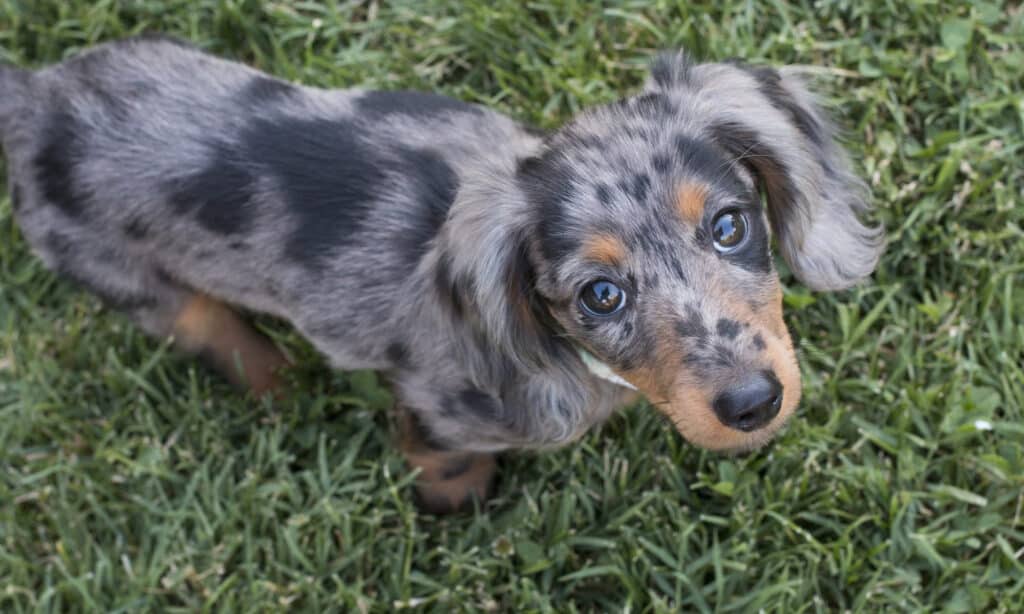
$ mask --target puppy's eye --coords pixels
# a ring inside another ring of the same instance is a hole
[[[606,280],[598,280],[588,284],[580,294],[580,303],[582,308],[587,314],[595,316],[609,316],[619,311],[625,306],[626,296],[624,291],[613,283]]]
[[[747,220],[742,212],[732,210],[722,212],[713,220],[712,229],[712,235],[715,248],[722,253],[732,252],[742,245],[747,234]]]

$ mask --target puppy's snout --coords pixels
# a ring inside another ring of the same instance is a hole
[[[724,425],[745,432],[751,432],[768,424],[779,413],[782,403],[783,387],[771,372],[761,372],[749,377],[738,385],[721,392],[713,402],[714,412]]]

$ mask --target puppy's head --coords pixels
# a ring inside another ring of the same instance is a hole
[[[782,292],[769,247],[774,235],[790,268],[808,287],[837,290],[859,281],[875,268],[881,247],[879,230],[865,227],[857,216],[868,208],[862,184],[853,176],[828,122],[801,84],[785,73],[730,64],[692,65],[676,54],[658,59],[644,93],[585,113],[547,139],[540,154],[520,162],[516,181],[528,204],[523,228],[501,240],[509,256],[501,277],[512,289],[504,295],[508,311],[492,326],[509,328],[509,345],[533,348],[546,330],[599,358],[648,397],[691,442],[710,449],[743,450],[763,444],[786,422],[800,397],[800,376],[793,347],[782,316]]]

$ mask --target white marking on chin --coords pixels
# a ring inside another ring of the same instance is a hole
[[[625,387],[632,390],[637,390],[637,388],[618,375],[605,363],[601,361],[585,350],[579,349],[578,351],[581,359],[591,373],[597,377],[617,385]]]

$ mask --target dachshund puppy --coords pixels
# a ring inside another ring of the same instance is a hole
[[[872,273],[881,252],[881,232],[858,219],[870,207],[829,122],[806,89],[788,72],[736,63],[695,64],[679,53],[658,57],[643,92],[586,112],[547,137],[489,109],[426,93],[319,89],[287,83],[171,39],[144,37],[107,44],[40,71],[0,68],[0,125],[15,216],[27,240],[48,267],[83,286],[157,338],[171,335],[182,349],[206,356],[235,382],[259,393],[275,390],[283,355],[235,314],[234,307],[287,319],[340,369],[372,368],[388,372],[404,414],[401,442],[410,465],[420,469],[418,495],[429,510],[452,510],[488,494],[498,451],[516,448],[547,448],[572,442],[640,391],[690,442],[714,450],[746,450],[764,444],[791,417],[800,397],[800,375],[782,314],[782,292],[769,247],[773,236],[793,273],[812,289],[833,290],[852,285]]]

